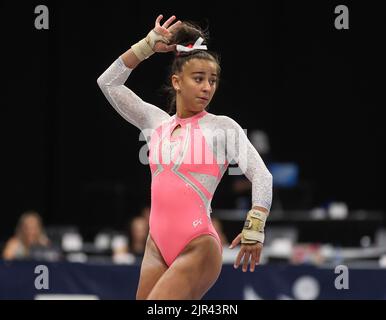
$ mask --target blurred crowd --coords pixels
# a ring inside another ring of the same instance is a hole
[[[58,261],[63,259],[72,261],[85,262],[89,260],[88,257],[99,257],[99,261],[112,261],[116,263],[131,263],[140,262],[145,251],[146,242],[149,235],[149,227],[150,207],[144,206],[138,214],[130,218],[123,230],[117,231],[111,230],[98,232],[95,236],[93,243],[83,243],[81,234],[76,229],[61,229],[60,235],[56,232],[45,232],[51,228],[45,228],[41,215],[36,211],[27,211],[21,214],[16,226],[15,231],[11,238],[6,241],[2,250],[2,258],[5,260],[43,260]],[[212,222],[219,235],[223,245],[228,247],[229,243],[222,229],[222,224],[220,220],[216,218],[212,218]],[[52,233],[52,238],[48,235]]]

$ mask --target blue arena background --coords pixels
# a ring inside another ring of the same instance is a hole
[[[321,268],[313,266],[296,266],[278,263],[260,266],[252,273],[244,273],[239,270],[234,270],[232,265],[224,265],[222,272],[217,282],[204,297],[204,300],[258,300],[262,299],[277,300],[348,299],[386,299],[386,269],[358,268],[350,268],[348,275],[348,288],[336,289],[335,283],[340,274],[335,272],[335,268]],[[76,299],[80,297],[84,299],[134,299],[139,275],[139,265],[92,264],[72,263],[65,262],[61,263],[17,262],[8,262],[0,261],[0,299],[53,299],[57,297],[64,299]],[[49,271],[49,289],[35,289],[35,279],[40,275],[35,273],[35,268],[40,265],[46,265]]]

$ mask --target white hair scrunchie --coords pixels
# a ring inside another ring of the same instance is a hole
[[[207,46],[202,44],[204,40],[202,37],[199,37],[193,45],[184,46],[182,45],[178,45],[176,46],[176,50],[179,52],[189,52],[195,50],[207,50]]]

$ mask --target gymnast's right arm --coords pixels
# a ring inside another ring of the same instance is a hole
[[[144,101],[131,90],[127,87],[124,84],[129,76],[133,69],[126,66],[121,56],[98,78],[97,82],[102,91],[109,102],[120,115],[130,123],[142,130],[147,129],[154,129],[165,119],[169,118],[169,116],[166,112],[155,106]]]
[[[137,127],[141,130],[148,129],[154,129],[160,125],[163,121],[168,119],[169,115],[164,111],[153,105],[145,102],[124,84],[135,67],[142,61],[146,59],[155,52],[167,52],[173,50],[173,45],[166,45],[171,34],[170,29],[175,28],[176,23],[169,27],[170,23],[176,18],[174,16],[169,19],[161,26],[159,23],[162,18],[161,14],[156,21],[155,27],[145,38],[134,45],[117,59],[111,65],[98,79],[97,82],[102,91],[110,103],[121,116],[129,122]]]

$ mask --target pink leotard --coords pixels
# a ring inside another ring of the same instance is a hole
[[[231,160],[235,160],[244,174],[252,183],[252,206],[258,206],[270,209],[272,194],[272,177],[258,153],[249,141],[241,127],[229,117],[211,114],[205,110],[189,118],[180,118],[176,115],[170,116],[163,110],[142,100],[124,85],[132,70],[124,65],[122,59],[118,58],[98,79],[98,84],[113,107],[129,122],[139,128],[147,139],[149,150],[149,162],[152,176],[151,193],[150,234],[169,267],[189,242],[197,237],[205,234],[213,236],[217,241],[222,252],[222,246],[219,237],[211,222],[211,201],[218,185]],[[176,128],[180,128],[180,135],[171,135]]]

